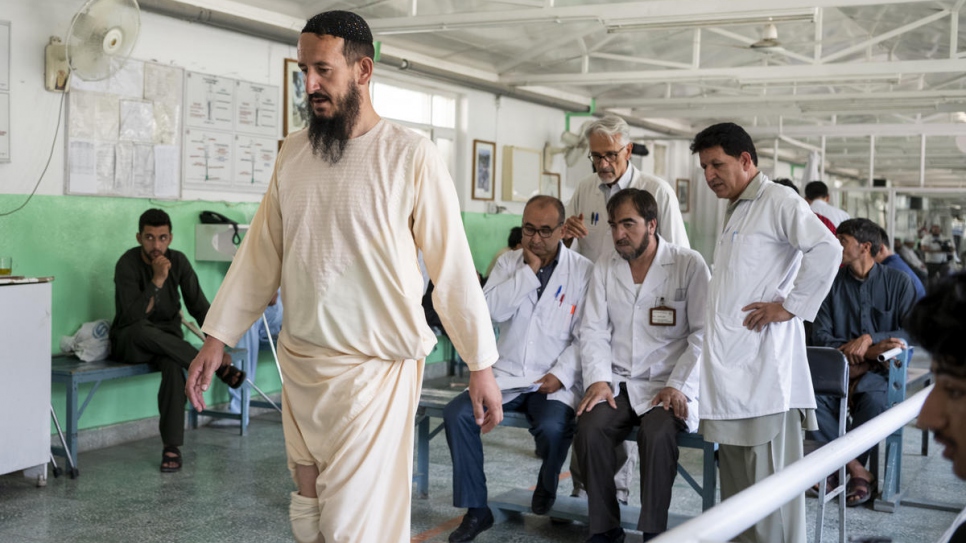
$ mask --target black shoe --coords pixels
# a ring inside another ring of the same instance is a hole
[[[595,534],[590,537],[585,543],[623,543],[625,539],[625,533],[622,527],[617,527],[606,532]]]
[[[467,513],[458,528],[449,535],[448,541],[451,543],[460,543],[473,541],[477,535],[492,527],[494,522],[494,518],[491,511],[487,508],[485,516],[479,517]]]
[[[531,510],[535,515],[546,515],[551,509],[555,502],[556,495],[551,495],[538,486],[532,495]]]

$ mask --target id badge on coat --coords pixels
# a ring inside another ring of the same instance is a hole
[[[650,325],[655,326],[672,326],[676,325],[676,309],[666,306],[665,299],[661,297],[658,306],[654,307],[650,309],[649,320]]]

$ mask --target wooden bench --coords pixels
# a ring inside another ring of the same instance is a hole
[[[428,499],[429,441],[443,430],[444,425],[442,421],[434,428],[430,429],[430,418],[442,419],[444,407],[457,395],[452,391],[423,388],[416,416],[417,431],[414,479],[418,498]],[[699,433],[679,433],[678,438],[679,447],[703,449],[702,480],[701,485],[678,463],[678,472],[692,488],[702,496],[702,511],[714,507],[716,483],[715,443],[705,441]],[[506,519],[508,514],[530,511],[532,491],[524,489],[514,489],[489,500],[489,504],[498,522]],[[588,520],[586,499],[558,496],[552,511],[552,517],[586,522]],[[627,529],[635,529],[640,511],[638,507],[621,505],[622,525]],[[505,412],[501,426],[529,428],[529,424],[524,413]],[[670,525],[676,525],[687,517],[671,514]],[[627,439],[636,440],[637,430],[636,426]]]
[[[85,362],[73,356],[60,354],[51,357],[51,382],[64,384],[66,389],[65,421],[65,438],[67,442],[67,451],[60,447],[51,447],[54,454],[65,458],[69,455],[75,468],[79,473],[78,452],[78,438],[79,420],[102,383],[106,381],[158,372],[157,368],[151,364],[129,364],[108,360]],[[79,385],[93,382],[82,403],[78,407]],[[245,349],[234,349],[228,351],[234,363],[238,362],[244,354]],[[241,388],[248,390],[246,386]]]

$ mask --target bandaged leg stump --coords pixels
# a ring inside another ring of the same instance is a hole
[[[297,491],[291,493],[290,514],[290,520],[294,538],[297,543],[325,543],[320,531],[320,513],[318,499],[302,496]]]

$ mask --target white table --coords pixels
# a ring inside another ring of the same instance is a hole
[[[51,284],[47,282],[18,284],[0,284],[0,414],[0,474],[23,470],[26,477],[36,477],[40,487],[46,482],[46,466],[50,458],[51,344]]]

